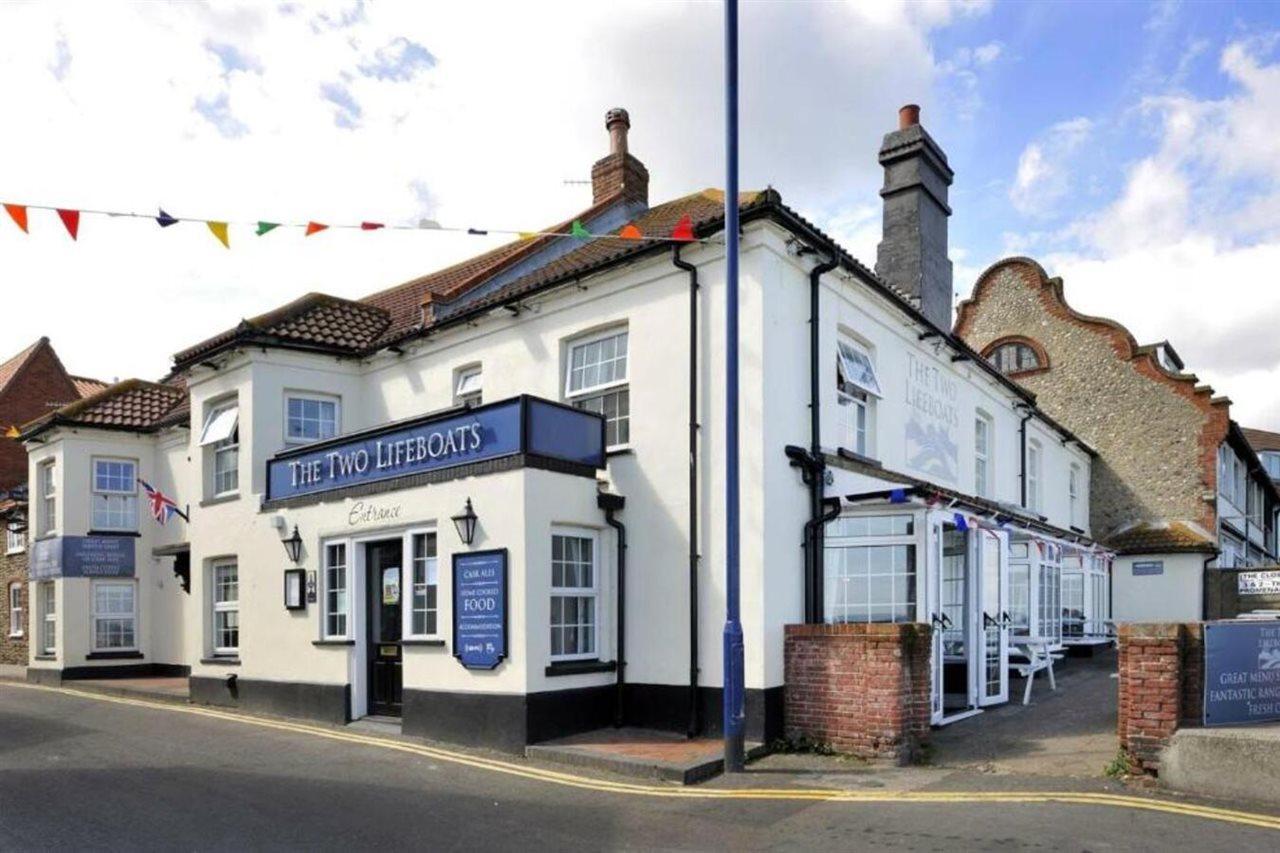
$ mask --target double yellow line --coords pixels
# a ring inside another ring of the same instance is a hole
[[[598,792],[657,798],[790,801],[810,801],[834,803],[934,803],[967,804],[1002,803],[1042,804],[1051,803],[1104,806],[1165,813],[1280,831],[1280,817],[1215,807],[1121,794],[1062,791],[954,791],[938,792],[785,788],[723,788],[644,784],[599,779],[443,749],[437,747],[306,724],[208,708],[123,697],[72,689],[0,681],[0,686],[49,691],[96,701],[200,716],[246,725],[407,753],[439,761],[533,781]]]

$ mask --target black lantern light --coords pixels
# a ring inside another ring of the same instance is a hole
[[[296,564],[299,562],[303,543],[296,524],[295,524],[292,534],[289,538],[282,540],[285,549],[290,560]]]
[[[478,518],[472,506],[470,498],[468,497],[463,510],[460,514],[452,516],[452,520],[462,542],[467,545],[471,545],[474,539],[475,531]]]

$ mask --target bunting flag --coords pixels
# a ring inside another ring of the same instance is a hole
[[[206,221],[207,226],[212,233],[225,247],[229,249],[228,223],[221,221]]]
[[[162,228],[166,228],[177,223],[179,220],[173,217],[161,208],[159,208],[159,214],[156,218],[156,221]]]
[[[890,491],[889,499],[890,503],[899,504],[906,503],[907,499],[906,490],[902,488],[897,488]]]
[[[961,513],[953,513],[954,522],[957,530],[963,532],[969,530],[969,525],[965,516]]]
[[[255,234],[261,236],[281,226],[278,223],[268,222],[264,221],[258,221]]]
[[[680,218],[672,232],[671,238],[675,240],[688,242],[694,240],[692,221],[690,214],[685,214]]]
[[[634,240],[643,239],[643,234],[635,224],[628,224],[621,229],[618,236],[624,239]]]
[[[15,439],[20,437],[21,433],[20,429],[15,425],[10,425],[4,433],[4,438]]]
[[[593,235],[590,231],[587,230],[580,220],[574,220],[571,226],[571,236],[580,239],[591,239]]]
[[[26,206],[6,203],[4,206],[9,215],[12,219],[24,233],[29,233],[28,226],[27,210]]]
[[[77,240],[78,229],[80,214],[79,210],[61,209],[57,209],[57,213],[73,240]]]
[[[484,236],[488,234],[488,231],[483,229],[468,227],[465,232],[471,235],[475,235]]]
[[[305,231],[305,236],[310,236],[314,234],[328,229],[329,226],[324,224],[313,221],[310,221],[307,225]]]
[[[538,236],[536,232],[518,232],[518,240],[524,241],[532,239]]]
[[[361,222],[360,226],[361,230],[368,231],[381,229],[385,227],[384,223],[370,222],[367,221]]]

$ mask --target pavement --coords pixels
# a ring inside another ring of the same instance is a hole
[[[716,849],[1068,850],[1193,849],[1200,851],[1274,850],[1280,841],[1280,812],[1130,791],[1103,779],[1048,780],[1042,776],[933,767],[896,771],[814,756],[774,756],[749,765],[749,771],[691,787],[611,778],[473,750],[464,751],[408,739],[172,703],[0,682],[0,849],[96,848],[192,850],[406,848],[487,850]]]

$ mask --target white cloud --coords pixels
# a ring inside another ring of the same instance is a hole
[[[981,66],[989,65],[1002,55],[1003,46],[998,42],[991,42],[973,49],[973,59],[975,64]]]
[[[1020,213],[1037,216],[1050,214],[1072,188],[1072,177],[1075,172],[1075,157],[1093,133],[1094,123],[1086,117],[1076,117],[1055,124],[1037,140],[1028,144],[1020,155],[1013,183],[1009,191],[1010,201]]]
[[[443,223],[524,229],[552,222],[589,204],[589,191],[562,181],[588,177],[591,163],[605,152],[604,111],[618,104],[630,108],[632,149],[650,168],[654,201],[721,184],[721,9],[715,4],[456,4],[109,4],[0,4],[0,111],[7,129],[0,142],[7,201],[132,210],[229,219],[234,223],[436,219]],[[247,224],[232,224],[229,253],[198,224],[159,229],[145,221],[84,217],[79,241],[72,244],[52,213],[33,211],[29,237],[0,217],[0,256],[5,258],[6,338],[13,348],[48,333],[72,370],[86,374],[158,376],[171,353],[310,289],[359,297],[491,246],[495,240],[431,232],[324,233],[308,238],[281,229],[259,239]],[[778,186],[801,209],[838,210],[873,199],[881,175],[874,154],[902,102],[929,102],[940,73],[926,41],[930,30],[985,11],[988,3],[747,4],[742,11],[743,187]]]

